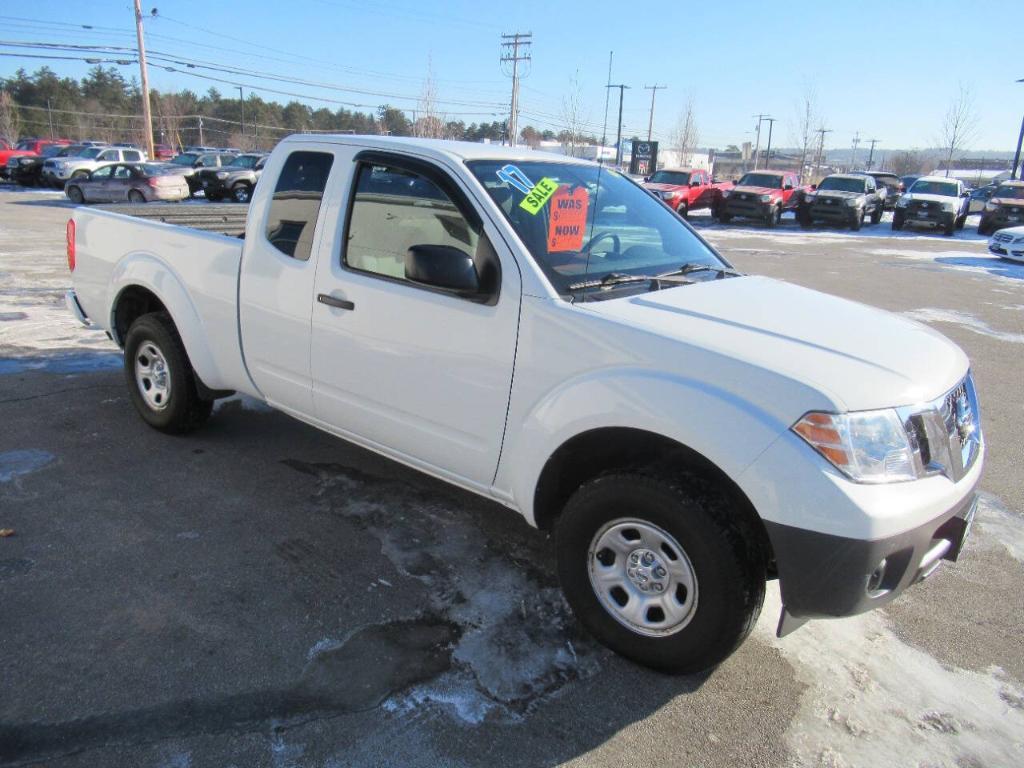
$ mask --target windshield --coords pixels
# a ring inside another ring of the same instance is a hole
[[[102,152],[104,148],[100,147],[89,147],[83,151],[77,156],[84,158],[91,159],[96,157]]]
[[[690,174],[686,172],[670,171],[658,171],[649,179],[650,183],[657,183],[677,185],[685,185],[689,184]]]
[[[738,186],[749,186],[769,188],[777,188],[781,189],[783,185],[782,180],[782,175],[758,173],[747,173],[741,179]]]
[[[1024,199],[1024,186],[1000,185],[991,197],[997,198]]]
[[[865,181],[862,179],[855,179],[839,177],[827,177],[822,181],[818,187],[818,191],[826,191],[830,190],[861,193],[865,192]]]
[[[193,153],[184,153],[176,156],[170,162],[176,165],[191,166],[199,156]]]
[[[46,157],[53,157],[62,153],[67,148],[63,145],[59,145],[51,144],[44,147],[40,153],[41,156]]]
[[[468,162],[468,166],[506,217],[517,234],[558,292],[564,294],[581,279],[598,280],[610,274],[654,275],[674,271],[686,264],[700,264],[718,267],[728,266],[671,211],[640,187],[616,171],[594,165],[524,161],[515,166],[492,160]]]
[[[233,160],[229,165],[229,167],[240,168],[253,168],[261,158],[260,156],[252,155],[240,155]]]
[[[35,140],[24,140],[17,143],[14,149],[21,151],[31,151],[35,143]]]
[[[958,187],[955,183],[925,180],[917,180],[909,190],[911,194],[929,194],[941,196],[958,197]]]

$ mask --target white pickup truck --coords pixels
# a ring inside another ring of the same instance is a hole
[[[145,422],[167,432],[191,431],[210,417],[212,400],[237,390],[314,426],[499,502],[555,535],[560,582],[579,620],[608,647],[648,665],[677,673],[707,669],[727,657],[745,639],[761,609],[767,579],[781,580],[780,637],[810,618],[847,616],[881,606],[958,554],[970,529],[984,450],[975,390],[965,353],[934,330],[891,314],[776,280],[736,272],[678,215],[616,170],[570,158],[477,144],[348,135],[288,138],[275,148],[248,211],[243,238],[78,207],[68,225],[68,256],[75,286],[67,301],[81,321],[107,331],[122,348],[131,398]]]

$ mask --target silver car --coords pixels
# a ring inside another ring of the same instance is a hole
[[[66,196],[74,203],[97,202],[123,202],[140,203],[156,201],[182,201],[190,196],[187,180],[178,168],[164,164],[154,163],[119,163],[100,167],[92,172],[88,177],[69,180],[65,187]]]

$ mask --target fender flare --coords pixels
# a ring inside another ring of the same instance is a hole
[[[648,432],[672,441],[698,454],[714,465],[742,489],[742,473],[787,429],[787,425],[750,402],[707,382],[645,369],[606,370],[593,371],[565,382],[539,400],[524,418],[518,435],[500,461],[511,473],[501,484],[509,488],[515,505],[532,525],[536,525],[534,493],[545,467],[561,446],[578,435],[603,428],[625,428]],[[684,408],[691,418],[665,418],[666,411]]]

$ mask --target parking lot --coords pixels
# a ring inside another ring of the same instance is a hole
[[[0,540],[0,765],[95,766],[513,766],[1014,766],[1024,764],[1024,488],[1020,482],[1024,418],[1018,387],[1024,376],[1024,267],[988,258],[974,218],[953,237],[908,230],[893,234],[886,219],[859,232],[801,228],[787,218],[778,229],[715,224],[709,216],[692,215],[692,224],[736,266],[902,313],[944,332],[969,353],[978,387],[988,448],[981,509],[965,555],[882,611],[842,621],[810,623],[781,641],[774,637],[780,598],[773,587],[753,637],[709,676],[668,677],[637,667],[600,647],[578,629],[558,589],[551,542],[505,509],[342,442],[245,398],[222,401],[208,426],[188,438],[172,438],[145,427],[128,400],[117,350],[105,336],[80,328],[62,306],[69,279],[64,256],[64,224],[71,206],[60,193],[5,190],[0,188],[0,524],[14,534]]]

